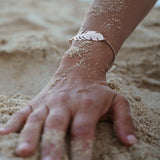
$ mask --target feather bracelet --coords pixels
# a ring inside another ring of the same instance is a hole
[[[98,41],[102,41],[106,43],[111,49],[113,53],[113,62],[114,62],[116,55],[116,53],[113,47],[110,42],[107,41],[102,34],[97,32],[98,31],[82,31],[80,32],[70,40],[69,41],[71,44],[73,40],[79,41],[82,40]]]

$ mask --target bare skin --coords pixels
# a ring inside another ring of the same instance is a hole
[[[71,47],[64,55],[57,71],[45,88],[23,109],[16,113],[7,123],[4,127],[0,129],[0,134],[8,134],[12,132],[16,132],[21,131],[20,136],[16,150],[16,154],[20,156],[29,156],[34,153],[38,145],[40,139],[42,136],[41,147],[41,159],[46,160],[60,160],[63,155],[64,138],[70,124],[71,142],[71,156],[72,160],[91,160],[92,152],[92,146],[94,139],[96,125],[98,121],[111,119],[113,122],[114,128],[118,138],[123,145],[130,146],[137,143],[137,140],[135,136],[135,130],[129,110],[129,103],[125,98],[111,90],[106,83],[106,72],[112,64],[113,56],[112,50],[104,42],[82,41],[78,42],[74,41]],[[124,0],[123,3],[124,7],[117,9],[117,5],[120,1],[116,0],[115,4],[111,5],[108,0],[95,0],[92,5],[81,30],[95,30],[103,34],[112,43],[115,50],[118,51],[124,41],[152,7],[156,1],[144,0],[141,3],[137,0]],[[116,13],[124,11],[123,16],[118,16],[118,20],[114,21],[117,23],[112,23],[112,28],[114,32],[109,31],[110,29],[108,25],[105,26],[104,22],[108,21],[109,25],[108,17],[112,17],[112,8]],[[103,11],[98,13],[93,11],[97,6]],[[108,10],[108,6],[113,6]],[[135,12],[135,7],[136,5],[137,12]],[[107,12],[107,16],[103,13]],[[131,15],[133,19],[129,18]]]

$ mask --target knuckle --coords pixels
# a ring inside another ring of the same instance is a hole
[[[87,107],[92,106],[95,104],[94,99],[89,97],[86,97],[83,101],[83,105]]]
[[[41,115],[42,114],[34,113],[30,115],[30,121],[33,122],[42,121],[43,119]]]
[[[25,116],[28,112],[32,111],[32,106],[29,105],[20,110],[16,113],[18,117],[19,116]]]
[[[62,116],[57,116],[59,115],[55,116],[54,115],[53,126],[63,126],[65,122]]]
[[[19,110],[21,111],[16,112],[15,116],[20,117],[25,115],[23,114],[25,114],[23,110]],[[13,114],[13,116],[14,116],[14,115]]]
[[[15,112],[17,113],[13,115],[12,118],[17,119],[21,119],[26,116],[26,114],[23,110],[19,110],[21,111]]]
[[[69,97],[69,95],[65,92],[62,92],[58,93],[54,93],[54,96],[52,95],[47,98],[46,104],[49,106],[53,106],[53,104],[58,102],[59,104],[59,102],[62,103],[66,103],[68,101]]]
[[[58,115],[54,115],[52,119],[48,120],[45,126],[48,128],[63,128],[65,125],[65,120],[62,116]]]
[[[85,137],[93,135],[92,134],[91,129],[91,125],[87,123],[79,123],[81,124],[77,124],[77,125],[73,127],[72,132],[72,136],[75,137]]]

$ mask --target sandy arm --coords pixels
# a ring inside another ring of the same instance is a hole
[[[92,4],[90,6],[89,11],[86,16],[83,25],[82,25],[80,30],[84,30],[97,31],[103,35],[112,45],[117,54],[123,43],[131,33],[141,21],[147,14],[154,5],[156,2],[156,0],[140,0],[142,1],[136,0],[94,0]],[[103,62],[103,66],[100,66],[100,69],[105,71],[111,66],[113,57],[111,52],[109,48],[103,44],[97,43],[92,42],[93,44],[90,56],[92,57],[91,63],[95,64],[95,62],[97,58],[97,52],[101,52],[101,56],[100,61]],[[74,46],[82,46],[82,42],[73,42]],[[90,45],[83,45],[83,48],[87,47]],[[97,47],[102,48],[101,50],[97,50]],[[70,64],[70,60],[69,58],[69,62]],[[73,60],[72,63],[74,63]]]

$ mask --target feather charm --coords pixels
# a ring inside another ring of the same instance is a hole
[[[79,33],[74,37],[73,36],[72,40],[79,40],[77,41],[83,40],[87,40],[100,41],[104,41],[105,39],[102,34],[99,33],[95,31],[83,31]]]

